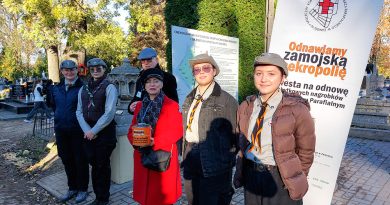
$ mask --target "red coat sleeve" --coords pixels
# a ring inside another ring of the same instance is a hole
[[[165,97],[163,107],[156,125],[154,136],[155,143],[153,147],[154,150],[158,150],[161,149],[166,151],[170,151],[172,147],[182,136],[183,132],[182,121],[182,117],[180,112],[178,103],[168,98]]]
[[[132,122],[129,128],[128,133],[128,139],[131,145],[133,145],[132,126],[133,127],[136,123],[137,125],[137,116],[139,112],[141,109],[142,105],[142,101],[141,101],[136,104],[136,108],[135,108],[133,117]]]

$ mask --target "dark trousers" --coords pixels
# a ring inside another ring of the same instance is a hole
[[[284,188],[284,185],[281,179],[279,171],[277,167],[273,166],[270,168],[259,166],[248,160],[244,160],[244,193],[245,205],[301,205],[303,204],[302,200],[293,200],[289,197],[288,190]]]
[[[33,118],[40,108],[43,109],[43,110],[46,114],[47,118],[51,118],[51,112],[49,108],[47,107],[46,103],[42,101],[43,102],[36,102],[34,103],[34,107],[31,111],[30,114],[29,112],[26,118],[27,120],[31,120]]]
[[[111,178],[110,156],[112,152],[116,146],[116,134],[114,125],[109,125],[98,133],[98,138],[91,140],[84,139],[84,147],[86,151],[88,160],[92,167],[92,183],[94,192],[97,200],[106,202],[109,201],[110,191],[109,193]]]
[[[185,149],[190,149],[183,164],[184,168],[183,173],[185,180],[191,180],[193,196],[193,200],[192,205],[229,205],[231,200],[234,193],[234,189],[232,187],[232,170],[227,170],[225,173],[214,176],[204,178],[200,158],[200,154],[199,150],[196,145],[189,145],[192,146]]]
[[[83,148],[83,132],[75,133],[56,132],[56,139],[58,154],[61,159],[64,166],[68,181],[69,190],[87,191],[88,187],[89,179],[89,168],[85,152]]]

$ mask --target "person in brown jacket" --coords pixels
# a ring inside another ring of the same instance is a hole
[[[237,112],[237,130],[239,134],[239,145],[240,149],[237,160],[237,170],[234,177],[235,187],[244,186],[245,205],[282,205],[302,204],[302,198],[308,190],[307,175],[313,162],[315,146],[315,133],[314,122],[309,112],[310,108],[308,101],[297,94],[286,93],[280,87],[288,74],[287,64],[279,55],[271,53],[264,53],[254,59],[254,83],[259,93],[248,97],[240,105]]]

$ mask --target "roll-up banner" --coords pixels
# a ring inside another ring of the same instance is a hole
[[[299,93],[310,102],[311,113],[315,121],[316,135],[316,149],[314,161],[309,173],[309,190],[304,199],[304,205],[329,205],[332,199],[337,177],[359,92],[373,39],[384,0],[279,0],[277,5],[269,52],[277,53],[287,61],[289,73],[287,80],[283,85],[286,91]]]

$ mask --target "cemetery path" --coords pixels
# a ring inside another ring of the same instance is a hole
[[[37,163],[43,157],[48,154],[48,149],[45,149],[47,142],[32,136],[33,123],[26,123],[21,120],[12,120],[10,121],[0,121],[0,204],[52,204],[57,204],[56,199],[46,192],[45,190],[35,183],[39,179],[45,175],[54,173],[61,169],[58,162],[54,157],[50,166],[46,166],[44,172],[41,166],[32,170],[33,165]]]

